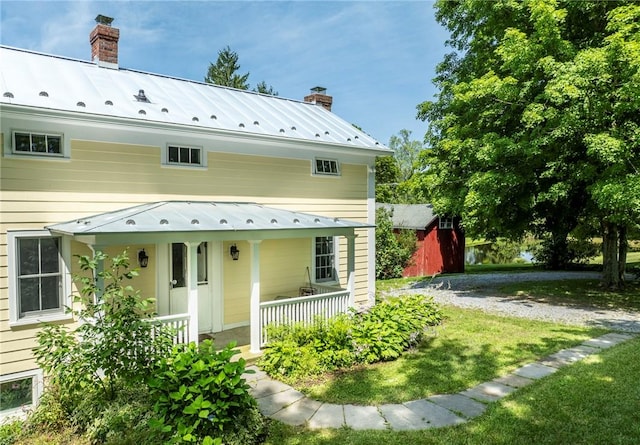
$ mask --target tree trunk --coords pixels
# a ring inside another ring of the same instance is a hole
[[[625,281],[626,263],[628,246],[627,231],[627,226],[619,226],[618,252],[618,265],[619,283],[619,287],[625,287]]]
[[[603,260],[603,269],[602,286],[609,289],[616,289],[619,287],[618,254],[618,232],[617,227],[615,224],[607,222],[602,222],[603,238],[602,246]]]
[[[548,266],[546,267],[552,270],[563,270],[567,268],[568,262],[568,242],[567,237],[569,232],[563,228],[554,230],[551,234],[551,249]]]

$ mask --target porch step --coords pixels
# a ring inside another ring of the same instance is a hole
[[[232,361],[236,361],[240,358],[244,358],[246,362],[247,366],[255,364],[262,355],[262,352],[256,354],[250,352],[250,345],[242,345],[244,346],[239,346],[234,349],[240,350],[240,354],[236,354],[232,359]]]

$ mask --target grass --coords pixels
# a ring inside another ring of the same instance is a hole
[[[587,307],[598,309],[621,309],[635,311],[640,311],[640,281],[629,282],[623,291],[612,291],[600,289],[598,280],[582,280],[562,280],[538,282],[523,281],[510,283],[501,287],[497,290],[506,297],[516,300],[532,300],[557,305]]]
[[[363,445],[377,444],[394,445],[419,444],[461,444],[470,445],[501,444],[517,445],[606,444],[633,445],[640,442],[640,389],[637,379],[640,374],[640,339],[635,339],[562,369],[554,374],[512,394],[499,402],[493,403],[483,415],[467,423],[455,427],[418,431],[355,431],[348,429],[310,431],[273,422],[266,445],[330,445],[334,444]]]
[[[444,307],[445,318],[444,326],[437,328],[437,335],[427,339],[421,347],[403,356],[396,361],[359,367],[342,373],[329,374],[310,382],[303,382],[295,387],[315,399],[332,403],[375,404],[403,402],[427,397],[434,394],[454,393],[507,373],[526,363],[557,351],[580,343],[586,339],[602,334],[605,330],[565,326],[547,322],[491,315],[481,311],[449,307]]]

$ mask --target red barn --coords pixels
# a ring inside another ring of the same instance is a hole
[[[403,277],[424,276],[442,273],[464,273],[465,257],[465,237],[457,218],[440,217],[434,214],[432,206],[428,204],[377,204],[378,207],[382,207],[392,212],[392,217],[394,232],[402,229],[415,230],[417,239],[417,249],[412,258],[411,264],[405,268],[403,273]]]

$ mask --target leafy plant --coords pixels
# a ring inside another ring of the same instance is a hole
[[[171,443],[222,443],[225,436],[237,436],[239,428],[261,433],[264,426],[262,416],[251,416],[247,413],[257,410],[255,401],[248,392],[249,387],[242,375],[245,371],[245,361],[241,357],[237,362],[230,359],[238,352],[232,349],[232,344],[219,351],[215,351],[213,342],[206,340],[198,345],[191,343],[185,346],[176,346],[172,353],[158,363],[152,377],[148,382],[151,397],[155,399],[154,409],[156,416],[150,423],[154,428],[171,435]],[[255,422],[252,426],[241,423],[248,420],[248,416]]]
[[[309,326],[298,324],[291,326],[280,326],[269,330],[270,341],[259,364],[264,371],[271,375],[287,381],[351,366],[356,363],[370,363],[395,359],[401,355],[403,351],[418,344],[422,339],[426,329],[439,323],[442,316],[440,310],[430,298],[418,295],[413,295],[386,300],[370,308],[325,320],[320,318]]]
[[[392,212],[380,207],[376,212],[376,279],[382,279],[397,278],[401,276],[404,269],[409,263],[413,254],[416,249],[416,237],[414,232],[406,230],[402,231],[398,234],[394,233],[392,219]]]
[[[153,301],[142,297],[126,282],[138,274],[132,269],[126,252],[109,259],[107,255],[97,251],[92,258],[85,256],[78,257],[82,274],[74,278],[81,285],[80,294],[74,297],[77,309],[67,308],[81,324],[74,330],[62,325],[47,325],[37,334],[38,345],[34,350],[37,362],[49,376],[48,388],[71,423],[80,431],[84,431],[91,422],[118,397],[118,392],[143,383],[150,375],[156,362],[171,350],[173,334],[170,329],[152,323]],[[76,409],[81,405],[90,415],[86,416]],[[54,419],[42,419],[50,422]]]

